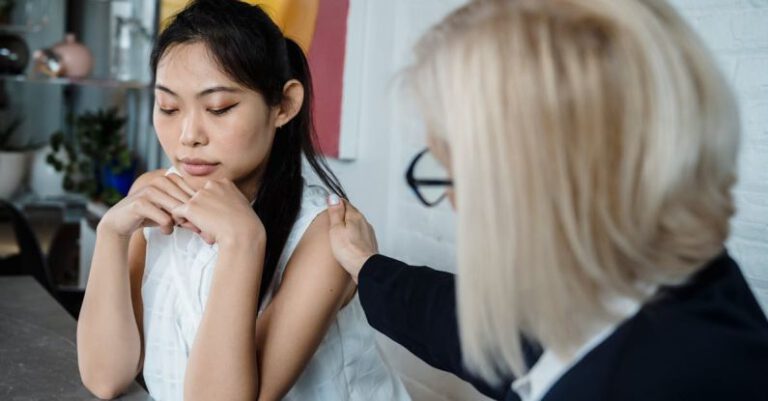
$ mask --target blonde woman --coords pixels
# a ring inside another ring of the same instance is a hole
[[[663,0],[488,0],[472,2],[448,16],[422,39],[416,50],[416,63],[406,74],[429,127],[429,151],[446,169],[445,179],[418,176],[421,153],[409,170],[408,180],[424,203],[433,204],[425,189],[443,188],[458,214],[458,276],[404,264],[377,254],[375,234],[359,212],[336,197],[329,198],[333,253],[359,286],[360,297],[370,324],[436,367],[455,373],[498,400],[693,400],[768,400],[768,322],[724,245],[734,209],[732,198],[739,128],[733,96],[709,54],[680,16]],[[542,355],[534,362],[535,347],[525,346],[527,337],[541,345]]]

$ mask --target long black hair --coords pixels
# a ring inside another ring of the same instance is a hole
[[[297,115],[276,133],[254,206],[255,211],[264,224],[267,235],[266,254],[261,282],[260,303],[269,286],[286,241],[300,209],[304,183],[302,175],[302,155],[326,187],[341,197],[347,197],[338,180],[315,149],[316,139],[312,115],[312,82],[309,67],[302,49],[292,40],[285,38],[279,28],[261,8],[238,0],[195,0],[176,15],[158,38],[151,56],[151,68],[155,74],[160,59],[171,46],[186,43],[203,42],[221,69],[234,81],[261,94],[269,106],[276,106],[284,101],[283,90],[285,83],[294,78],[304,86],[304,101]]]

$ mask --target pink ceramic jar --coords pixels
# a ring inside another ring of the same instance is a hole
[[[68,33],[63,41],[48,49],[36,51],[34,56],[37,62],[39,67],[43,62],[47,63],[47,68],[38,68],[50,75],[73,78],[83,78],[89,75],[93,66],[93,57],[89,49],[82,44],[77,42],[74,34]],[[55,56],[55,60],[51,60],[51,56]]]

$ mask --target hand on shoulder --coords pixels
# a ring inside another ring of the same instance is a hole
[[[342,266],[351,276],[357,284],[359,272],[366,261],[379,251],[374,229],[356,208],[345,200],[340,199],[331,195],[328,200],[328,213],[330,220],[330,236],[331,248],[335,257]]]

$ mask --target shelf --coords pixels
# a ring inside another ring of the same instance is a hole
[[[0,24],[0,32],[7,32],[19,34],[37,33],[43,30],[45,23],[36,23],[38,24],[24,25],[18,25]]]
[[[67,78],[51,78],[44,76],[14,75],[0,74],[0,80],[15,82],[21,82],[37,84],[45,84],[67,86],[90,86],[106,88],[125,89],[147,89],[151,85],[147,82],[135,81],[124,81],[112,79],[103,79],[85,78],[81,79]]]
[[[17,0],[15,5],[11,6],[11,14],[6,16],[15,15],[20,18],[15,21],[6,21],[0,25],[0,32],[10,32],[18,34],[32,34],[42,32],[46,27],[50,21],[50,12],[52,0]]]
[[[46,211],[54,211],[60,214],[63,222],[68,223],[77,223],[84,217],[89,216],[88,199],[82,195],[69,193],[52,197],[40,197],[28,191],[18,195],[11,200],[14,205],[25,213],[29,217],[33,217],[37,215],[45,216]]]
[[[36,33],[42,31],[49,21],[48,11],[43,11],[41,16],[38,17],[39,22],[29,22],[24,25],[0,23],[0,32],[10,32],[23,34],[26,33]],[[87,0],[88,2],[97,3],[103,3],[107,4],[129,2],[132,0]],[[22,6],[22,3],[28,3],[40,0],[22,0],[17,2],[16,6]],[[47,10],[51,0],[47,0],[46,4],[39,7],[43,10]],[[27,18],[28,22],[31,19]]]

